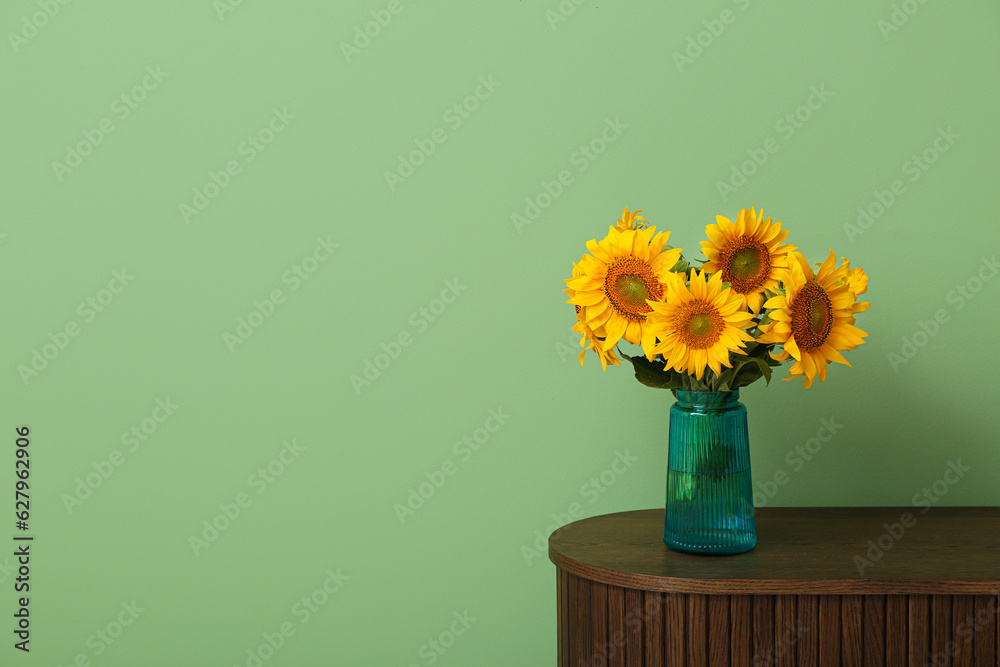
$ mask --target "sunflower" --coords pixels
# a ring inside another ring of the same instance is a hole
[[[573,293],[567,302],[580,307],[584,324],[605,339],[600,347],[605,351],[611,350],[623,337],[629,343],[641,346],[648,359],[652,359],[655,339],[646,324],[646,317],[651,310],[646,300],[660,300],[672,275],[671,269],[678,261],[682,249],[663,250],[670,232],[657,233],[653,226],[643,230],[631,229],[622,231],[614,227],[609,228],[609,235],[599,242],[592,240],[586,244],[590,254],[584,256],[574,267],[574,277],[565,281]]]
[[[613,349],[603,350],[604,338],[591,329],[583,318],[583,307],[574,304],[577,321],[577,323],[570,328],[582,336],[580,343],[582,350],[579,356],[580,364],[584,365],[585,357],[587,350],[593,350],[601,361],[604,372],[608,364],[616,366],[620,365],[620,361]],[[582,275],[579,263],[574,265],[573,272],[574,278]],[[568,288],[563,291],[572,298],[576,293],[574,289]]]
[[[653,311],[649,316],[648,327],[660,342],[653,351],[664,356],[668,368],[694,375],[700,381],[707,365],[718,377],[722,366],[732,367],[729,357],[730,352],[742,353],[745,343],[754,339],[742,330],[753,326],[753,315],[743,308],[744,299],[729,287],[723,288],[722,272],[715,272],[706,282],[706,272],[691,272],[690,287],[686,283],[683,274],[673,274],[677,277],[670,285],[665,302],[649,302]]]
[[[584,337],[581,341],[581,345],[583,349],[580,353],[579,357],[581,365],[584,365],[584,358],[587,351],[591,350],[596,353],[602,365],[602,369],[606,371],[607,365],[619,366],[621,362],[615,352],[614,348],[605,350],[603,347],[604,339],[593,334],[593,332],[585,333],[586,325],[583,321],[578,321],[578,324],[571,328],[578,333],[582,333]]]
[[[848,270],[846,279],[848,283],[848,289],[857,296],[867,293],[868,277],[861,268],[850,268],[850,263],[846,258],[842,258],[845,266]],[[850,324],[854,324],[856,320],[853,315],[868,310],[871,305],[869,302],[857,302],[852,306],[852,316],[850,319]]]
[[[626,206],[623,211],[622,216],[617,222],[616,227],[619,231],[624,231],[632,229],[640,229],[646,227],[644,217],[638,215],[643,209],[638,209],[630,213],[628,207]],[[638,221],[642,221],[642,223],[636,222]]]
[[[783,362],[791,356],[795,361],[790,370],[790,380],[804,375],[806,388],[810,386],[815,378],[825,382],[828,361],[850,365],[840,352],[857,348],[868,334],[854,326],[854,314],[863,310],[852,287],[864,291],[867,286],[867,276],[862,272],[850,275],[848,262],[836,268],[836,256],[832,250],[815,275],[802,255],[796,252],[789,269],[782,272],[780,281],[784,284],[785,294],[770,298],[764,305],[771,321],[762,325],[759,342],[783,344],[783,351],[779,354],[771,353],[773,358]]]
[[[707,226],[705,230],[710,240],[701,242],[702,250],[708,261],[701,268],[710,273],[721,272],[723,282],[729,282],[733,291],[741,296],[745,307],[755,313],[759,312],[764,300],[763,291],[776,289],[778,272],[788,267],[787,254],[796,249],[793,245],[782,245],[789,232],[781,229],[781,222],[773,223],[771,218],[764,218],[762,211],[759,216],[751,209],[741,209],[735,223],[723,216],[717,216],[717,224]]]

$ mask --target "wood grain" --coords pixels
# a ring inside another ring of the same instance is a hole
[[[626,616],[625,620],[626,630],[626,652],[628,665],[641,665],[645,652],[643,640],[643,595],[642,591],[627,588],[625,597],[626,607]]]
[[[797,645],[798,665],[814,665],[818,663],[818,640],[819,597],[815,596],[797,596],[797,610],[798,626],[804,633]]]
[[[558,662],[563,667],[655,667],[777,665],[850,665],[1000,667],[1000,550],[997,546],[998,508],[935,508],[878,558],[876,552],[858,551],[868,562],[861,567],[839,542],[847,535],[865,536],[875,519],[886,525],[900,508],[788,508],[772,514],[772,536],[784,539],[774,549],[731,557],[701,557],[667,551],[659,535],[662,510],[625,513],[572,523],[550,539],[550,558],[559,565],[557,572]],[[655,539],[647,542],[631,532],[644,525],[655,530]],[[650,584],[648,588],[618,585],[615,581]],[[835,524],[823,524],[822,518],[840,517]],[[920,537],[919,527],[938,531]],[[947,521],[935,523],[930,519],[947,515]],[[769,565],[787,570],[764,570]],[[906,562],[913,568],[902,574]]]
[[[772,664],[778,667],[794,667],[795,661],[796,644],[800,641],[802,633],[797,623],[796,612],[796,597],[789,595],[775,596],[775,617],[776,647]]]
[[[567,574],[565,581],[568,610],[567,618],[568,622],[566,633],[569,639],[568,644],[568,665],[575,667],[580,664],[582,652],[579,612],[580,614],[580,607],[578,596],[577,577]]]
[[[974,626],[975,622],[975,596],[953,596],[952,625],[949,634],[949,640],[955,641],[955,648],[956,652],[951,663],[953,667],[972,667],[975,642]]]
[[[709,627],[708,596],[696,594],[686,595],[688,607],[687,617],[688,627],[686,642],[687,660],[688,667],[708,667],[717,663],[709,663]]]
[[[818,643],[819,653],[819,665],[823,667],[838,667],[841,663],[841,647],[840,616],[841,596],[824,595],[819,597]]]
[[[977,665],[992,665],[997,662],[997,639],[998,609],[996,605],[1000,602],[1000,598],[987,595],[976,595],[975,600],[975,648],[974,652]]]
[[[908,600],[908,637],[909,641],[908,652],[910,667],[923,667],[928,663],[930,642],[929,638],[930,630],[929,596],[921,595],[909,595]]]
[[[567,667],[570,663],[568,648],[567,644],[568,638],[567,599],[567,590],[566,582],[569,576],[564,570],[557,570],[557,659],[560,667]]]
[[[865,667],[884,667],[886,663],[887,626],[886,617],[886,596],[874,595],[863,597],[863,628],[861,633],[863,645]]]
[[[682,594],[666,594],[663,599],[664,651],[666,665],[683,664],[686,646],[686,619],[687,615],[686,602],[686,596]]]
[[[725,595],[712,595],[707,597],[708,601],[709,651],[709,664],[713,667],[730,667],[731,652],[730,647],[730,597]]]
[[[905,667],[908,663],[908,596],[896,595],[888,595],[886,599],[886,667]]]
[[[625,616],[625,590],[620,587],[608,587],[608,632],[611,645],[608,650],[607,663],[609,667],[623,667],[627,665],[625,653],[626,649]]]
[[[595,662],[594,658],[599,655],[604,656],[605,662],[607,658],[608,636],[608,592],[610,587],[606,584],[599,582],[591,582],[592,630],[591,636],[590,665]]]
[[[644,510],[605,515],[578,521],[563,527],[549,539],[549,557],[558,567],[585,578],[627,588],[679,593],[724,594],[929,594],[941,595],[993,593],[1000,590],[1000,508],[986,507],[937,507],[926,515],[919,515],[893,547],[868,565],[859,566],[855,558],[868,559],[870,540],[877,540],[886,530],[883,525],[897,523],[911,508],[761,508],[756,511],[757,546],[748,553],[722,557],[707,557],[670,551],[662,541],[664,510]]]
[[[751,657],[754,646],[753,639],[752,596],[744,595],[732,595],[731,599],[730,612],[730,633],[731,663],[734,667],[751,664]]]
[[[663,594],[653,591],[645,591],[644,596],[644,603],[643,610],[644,614],[645,660],[644,664],[653,667],[662,667],[664,663],[665,649],[664,634],[665,630]],[[679,620],[683,621],[682,615]],[[668,596],[672,598],[677,596]]]
[[[753,597],[753,631],[754,641],[753,664],[773,664],[771,660],[775,642],[774,615],[774,600],[772,596],[757,595]]]
[[[952,664],[948,654],[947,647],[952,631],[952,607],[953,601],[951,596],[935,595],[930,597],[930,620],[931,628],[929,653],[934,659],[931,664],[946,661]]]
[[[863,624],[864,602],[863,596],[851,595],[841,596],[841,652],[843,664],[860,666],[864,664],[864,629]]]
[[[577,632],[580,649],[579,654],[581,659],[589,661],[593,653],[591,640],[593,629],[592,617],[593,609],[591,598],[592,582],[583,578],[577,578]]]

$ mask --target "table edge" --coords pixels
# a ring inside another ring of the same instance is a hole
[[[548,547],[549,560],[560,570],[581,578],[618,587],[668,593],[695,594],[801,595],[1000,595],[1000,579],[873,579],[855,578],[833,579],[699,579],[687,577],[668,577],[619,571],[579,562],[560,553],[553,547],[553,538],[563,529],[559,529],[549,536]],[[895,507],[848,506],[844,507],[816,507],[758,508],[778,514],[783,510],[813,509],[817,510],[872,509],[895,510]],[[986,510],[1000,513],[1000,506],[941,506],[939,510]],[[578,521],[646,511],[663,511],[659,508],[648,508],[643,510],[630,510],[583,518]]]

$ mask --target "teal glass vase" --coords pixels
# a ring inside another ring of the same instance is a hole
[[[670,549],[689,553],[726,555],[750,551],[756,542],[746,407],[739,400],[739,391],[705,392],[676,390],[676,402],[670,410],[668,465],[664,541]]]

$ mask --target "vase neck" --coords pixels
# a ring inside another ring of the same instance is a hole
[[[678,405],[685,408],[706,409],[715,409],[733,406],[739,402],[739,389],[729,391],[720,391],[716,392],[708,391],[695,391],[677,390],[676,395]]]

